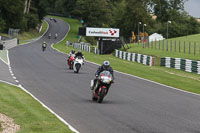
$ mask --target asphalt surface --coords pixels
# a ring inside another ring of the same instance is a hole
[[[0,80],[14,84],[16,84],[16,82],[14,78],[13,79],[13,75],[12,77],[11,74],[9,70],[8,65],[1,60],[0,61]]]
[[[30,44],[20,46],[10,49],[9,53],[12,70],[19,81],[26,89],[64,119],[81,133],[163,133],[200,133],[200,96],[198,96],[169,88],[164,86],[140,79],[115,72],[115,83],[112,85],[108,94],[101,105],[91,100],[91,90],[89,89],[90,81],[93,78],[98,66],[90,63],[86,63],[77,75],[71,70],[69,70],[66,62],[67,56],[56,51],[51,48],[50,44],[59,40],[64,37],[69,28],[65,22],[58,20],[56,24],[48,19],[50,24],[50,28],[46,35],[39,40]],[[57,31],[59,38],[57,39],[48,39],[47,34],[51,32],[53,36]],[[48,43],[48,47],[46,51],[42,53],[41,45],[44,40]]]

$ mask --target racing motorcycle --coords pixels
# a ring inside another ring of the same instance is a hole
[[[75,73],[78,73],[83,64],[83,60],[82,57],[79,56],[75,58],[73,65],[73,69]]]
[[[104,71],[100,73],[96,83],[94,86],[94,80],[91,80],[91,87],[94,87],[92,94],[92,99],[93,101],[97,101],[98,103],[102,103],[102,102],[104,98],[107,94],[111,84],[114,83],[113,80],[113,78],[110,72],[108,71]]]
[[[73,69],[74,59],[75,54],[72,54],[67,61],[68,61],[68,63],[69,69]]]
[[[47,46],[46,43],[43,43],[42,46],[42,51],[44,52],[45,51]]]

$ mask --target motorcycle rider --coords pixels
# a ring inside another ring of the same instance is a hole
[[[81,51],[80,50],[75,54],[75,58],[80,57],[84,60],[85,60],[85,59]]]
[[[55,35],[55,39],[57,39],[58,34],[56,32]]]
[[[69,56],[74,55],[75,55],[75,51],[76,50],[72,49],[69,55]]]
[[[49,33],[49,40],[51,37],[51,33]]]
[[[75,50],[73,48],[69,54],[68,60],[68,62],[71,56],[75,57]]]
[[[96,85],[99,75],[101,72],[105,71],[105,70],[110,72],[112,76],[113,80],[112,78],[112,83],[114,83],[114,75],[112,67],[110,66],[110,62],[108,61],[104,61],[102,65],[100,66],[99,67],[95,74],[96,78],[94,79],[94,83],[92,87],[91,86],[92,91]],[[99,88],[98,86],[96,89],[96,92]],[[109,85],[108,90],[110,87]]]
[[[45,41],[42,43],[42,50],[44,51],[46,49],[47,45]]]

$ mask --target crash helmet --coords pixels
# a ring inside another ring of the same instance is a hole
[[[103,64],[104,69],[106,69],[110,67],[110,62],[108,61],[104,61]]]
[[[80,50],[76,53],[81,54],[82,54],[82,52]]]
[[[75,50],[72,50],[71,53],[74,54],[75,54]]]

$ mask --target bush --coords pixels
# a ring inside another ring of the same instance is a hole
[[[29,15],[28,13],[27,20],[27,25],[28,29],[32,28],[35,29],[39,22],[38,16],[39,15],[30,13]]]
[[[95,37],[90,37],[86,36],[85,39],[86,41],[92,45],[96,45],[97,43],[97,39],[96,41]]]
[[[0,15],[0,32],[3,32],[5,28],[5,22],[1,17]]]

